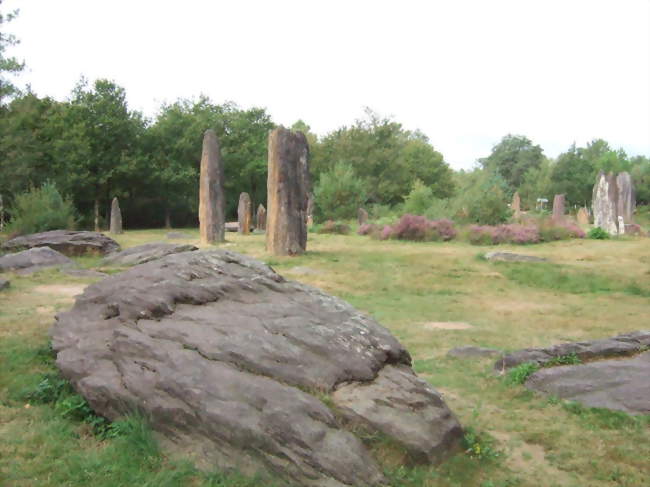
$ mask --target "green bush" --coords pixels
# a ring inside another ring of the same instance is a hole
[[[75,211],[71,201],[63,198],[53,183],[46,182],[39,188],[32,188],[27,192],[16,197],[14,206],[10,213],[12,218],[6,233],[18,235],[27,234],[59,229],[73,229],[75,225]]]
[[[506,376],[506,383],[513,385],[519,385],[524,383],[528,378],[532,374],[539,370],[539,366],[535,363],[531,362],[527,362],[518,365],[509,370]]]
[[[432,188],[428,187],[418,179],[416,179],[409,194],[404,198],[404,213],[423,216],[433,202],[434,197]]]
[[[364,182],[358,178],[352,166],[344,163],[337,163],[331,170],[322,174],[314,191],[315,201],[315,215],[316,221],[351,219],[356,218],[358,208],[362,206],[366,199],[366,191]]]
[[[600,240],[609,239],[610,235],[603,229],[599,227],[594,227],[587,233],[587,237],[590,239],[596,239]]]
[[[329,220],[324,223],[316,227],[316,233],[323,234],[335,234],[348,235],[351,231],[350,226],[344,223],[336,221]]]

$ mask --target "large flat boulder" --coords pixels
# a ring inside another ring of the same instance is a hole
[[[413,373],[409,353],[385,328],[347,303],[311,287],[284,279],[259,261],[223,250],[177,253],[132,268],[87,287],[70,311],[59,314],[52,330],[53,346],[57,353],[57,366],[98,413],[113,420],[135,406],[151,417],[152,427],[177,448],[192,454],[203,465],[222,468],[235,467],[246,473],[270,474],[292,484],[327,487],[380,485],[385,482],[380,466],[361,439],[354,424],[389,437],[405,447],[415,461],[439,462],[457,449],[463,431],[437,392]]]
[[[121,250],[119,244],[114,240],[98,232],[81,231],[55,230],[46,232],[39,233],[16,237],[6,242],[2,246],[3,250],[15,252],[21,250],[37,247],[49,247],[67,256],[78,256],[87,254],[102,255]]]
[[[517,262],[545,262],[548,260],[544,258],[511,252],[503,251],[492,251],[484,254],[485,259],[489,261]]]
[[[545,368],[535,373],[526,381],[525,386],[530,389],[559,397],[559,398],[577,401],[588,407],[597,407],[621,411],[631,414],[650,414],[650,350],[630,358],[619,360],[604,360],[592,362],[581,365],[573,365]]]
[[[590,360],[630,355],[640,352],[650,345],[650,330],[627,333],[609,338],[596,340],[564,343],[542,348],[530,348],[519,350],[503,356],[495,364],[495,369],[501,371],[527,362],[544,365],[560,357],[575,354],[580,360]]]
[[[0,272],[6,272],[11,271],[23,274],[27,274],[35,272],[45,268],[56,267],[74,267],[74,262],[64,255],[48,247],[37,247],[0,257]]]
[[[161,242],[153,242],[129,248],[109,255],[102,260],[102,265],[128,266],[140,264],[159,259],[167,255],[178,253],[199,250],[196,246],[188,244],[176,244]]]

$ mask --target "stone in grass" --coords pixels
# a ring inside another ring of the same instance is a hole
[[[447,356],[455,358],[472,358],[476,357],[480,358],[487,357],[492,357],[500,354],[501,352],[497,350],[489,348],[474,346],[459,346],[461,347],[456,347],[448,351]]]
[[[10,281],[2,278],[0,278],[0,291],[1,291],[10,287]]]
[[[74,262],[64,255],[48,247],[37,247],[0,257],[0,272],[16,272],[20,274],[29,274],[47,268],[57,267],[61,268],[66,267],[74,267]]]
[[[113,265],[116,266],[127,266],[140,264],[161,258],[170,254],[199,250],[196,246],[188,244],[177,244],[161,242],[155,242],[129,248],[117,253],[108,256],[102,260],[102,265],[107,266]]]
[[[38,247],[48,247],[67,256],[96,255],[104,255],[121,250],[119,244],[114,240],[98,232],[84,231],[52,230],[51,231],[16,237],[6,242],[2,246],[3,250],[15,252],[21,250]]]
[[[346,422],[357,424],[370,435],[381,435],[402,446],[413,461],[439,462],[458,450],[463,433],[459,424],[438,393],[412,372],[410,355],[385,328],[344,301],[303,284],[286,280],[261,262],[224,250],[184,252],[134,267],[87,287],[70,311],[59,313],[51,334],[58,368],[97,413],[114,420],[127,411],[126,404],[140,408],[151,420],[152,427],[178,449],[194,456],[199,464],[279,477],[287,484],[319,487],[378,486],[387,483],[380,466],[360,437],[361,429],[344,427]],[[330,405],[340,411],[344,420],[336,416]]]
[[[521,262],[545,262],[548,260],[545,258],[515,253],[511,252],[499,251],[492,251],[494,252],[489,252],[484,255],[485,259],[489,261]]]
[[[577,401],[587,407],[605,408],[632,414],[650,415],[650,350],[630,358],[615,360],[602,360],[579,365],[570,365],[546,368],[540,370],[531,375],[525,383],[526,388],[565,399]]]

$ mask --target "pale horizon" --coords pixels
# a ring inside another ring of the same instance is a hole
[[[524,135],[543,148],[547,157],[555,157],[575,143],[581,146],[598,137],[607,140],[614,149],[622,148],[630,155],[650,155],[650,2],[642,0],[612,1],[466,1],[430,4],[422,2],[303,2],[184,2],[181,8],[169,1],[110,2],[110,8],[78,0],[57,3],[40,0],[5,0],[3,13],[20,7],[20,15],[5,28],[22,42],[5,53],[25,60],[27,69],[16,79],[19,86],[30,85],[36,94],[61,100],[67,98],[80,77],[112,79],[126,90],[129,107],[152,119],[161,104],[205,94],[216,103],[232,101],[244,108],[265,107],[275,123],[289,126],[301,118],[320,136],[362,117],[366,106],[411,130],[420,129],[454,169],[471,169],[477,159],[488,156],[493,146],[508,133]]]

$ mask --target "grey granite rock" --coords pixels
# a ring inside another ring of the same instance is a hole
[[[56,267],[74,267],[74,262],[64,255],[48,247],[37,247],[0,257],[0,272],[6,272],[11,271],[26,274],[32,273],[45,268]]]
[[[102,265],[127,266],[140,264],[161,258],[170,254],[199,250],[196,246],[188,244],[176,244],[161,242],[154,242],[128,248],[119,252],[109,255],[102,260]]]
[[[103,255],[120,250],[119,244],[114,240],[98,232],[82,231],[55,230],[46,232],[27,235],[14,238],[6,242],[2,245],[2,249],[9,251],[15,251],[38,247],[49,247],[67,256],[78,256],[87,254],[98,255]]]
[[[7,289],[10,287],[10,281],[6,279],[0,278],[0,291]]]
[[[547,259],[539,257],[515,253],[511,252],[499,251],[492,251],[494,252],[489,252],[484,255],[486,260],[493,261],[520,262],[543,262],[547,261]]]
[[[286,281],[263,263],[225,250],[178,253],[134,267],[87,287],[70,311],[59,314],[51,334],[59,368],[98,413],[114,420],[130,407],[138,407],[151,417],[152,427],[183,451],[187,451],[213,467],[236,467],[247,473],[262,472],[298,485],[330,487],[382,485],[385,481],[381,468],[353,429],[347,429],[322,399],[327,395],[369,429],[382,432],[402,444],[418,459],[437,462],[457,449],[462,435],[459,424],[437,394],[426,382],[419,380],[411,370],[409,354],[385,328],[344,301],[297,282]]]

